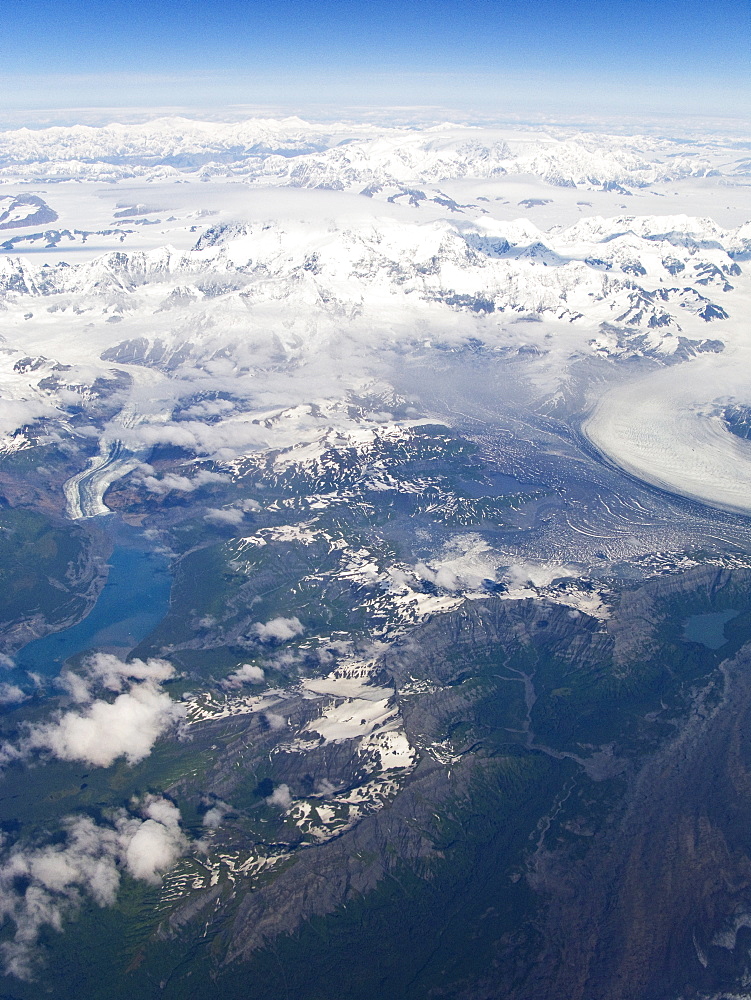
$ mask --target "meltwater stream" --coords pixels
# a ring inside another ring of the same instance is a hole
[[[21,649],[14,658],[18,668],[50,676],[58,673],[68,658],[91,651],[103,650],[123,656],[146,638],[166,614],[169,606],[171,582],[167,559],[162,553],[154,551],[151,543],[136,529],[118,523],[116,545],[109,560],[110,569],[107,580],[94,607],[86,618],[74,625],[31,642]]]

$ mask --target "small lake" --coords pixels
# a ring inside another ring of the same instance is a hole
[[[727,622],[738,616],[739,612],[732,609],[726,611],[694,615],[684,621],[682,639],[700,643],[712,650],[716,650],[720,648],[727,642],[724,627]]]
[[[33,641],[21,649],[14,658],[18,668],[50,676],[57,674],[66,660],[75,655],[96,650],[103,650],[123,656],[149,635],[167,613],[172,583],[166,556],[150,548],[150,543],[140,534],[126,532],[126,543],[116,545],[109,560],[110,569],[107,580],[93,609],[82,621],[68,628]]]

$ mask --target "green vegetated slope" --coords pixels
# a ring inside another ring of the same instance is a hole
[[[36,619],[42,629],[49,625],[60,627],[79,618],[87,606],[86,593],[97,570],[91,561],[98,553],[90,535],[81,527],[61,522],[54,523],[42,514],[7,507],[0,509],[0,587],[2,594],[0,605],[0,632],[11,636],[23,622],[30,623]]]
[[[186,894],[179,924],[168,925],[169,907],[153,914],[154,893],[128,883],[115,911],[85,909],[63,936],[48,934],[46,981],[57,997],[211,997],[270,999],[290,995],[309,1000],[486,996],[530,997],[530,977],[544,949],[548,901],[556,894],[557,865],[572,871],[606,843],[623,816],[642,763],[669,745],[689,717],[697,690],[718,674],[718,664],[751,637],[751,615],[747,603],[748,573],[708,569],[624,592],[616,616],[606,624],[541,601],[508,602],[489,597],[409,631],[382,660],[383,679],[393,683],[410,741],[419,749],[419,764],[383,809],[331,843],[293,850],[288,864],[251,888],[241,881]],[[201,797],[220,792],[236,809],[221,834],[232,846],[245,840],[291,843],[292,832],[258,794],[259,782],[286,780],[295,796],[304,794],[303,777],[281,754],[268,755],[275,737],[248,717],[198,726],[189,744],[164,745],[136,769],[116,764],[81,789],[86,810],[125,800],[126,795],[170,786],[194,837],[200,833]],[[728,609],[740,612],[726,627],[729,643],[718,652],[682,640],[677,624],[688,615]],[[266,909],[288,902],[287,922],[255,950],[242,951]],[[312,885],[324,901],[321,913],[295,918],[295,893],[310,893]],[[53,789],[72,788],[81,776],[49,764],[45,770]],[[72,943],[87,954],[73,988]],[[334,781],[347,770],[336,752],[325,762]],[[35,988],[9,983],[8,997],[31,998]],[[44,788],[35,791],[34,822],[43,822]],[[324,766],[312,750],[308,766]],[[25,812],[16,797],[9,812]],[[50,820],[61,802],[49,806]],[[95,970],[110,970],[103,981]]]
[[[748,573],[711,567],[615,591],[613,617],[600,620],[546,600],[510,601],[488,594],[421,624],[380,586],[367,586],[352,568],[360,558],[380,571],[419,560],[421,532],[433,552],[457,529],[516,530],[502,518],[535,501],[534,493],[493,491],[470,446],[441,429],[425,428],[408,445],[388,441],[366,461],[354,454],[301,472],[249,467],[231,488],[212,487],[211,505],[255,502],[238,524],[213,524],[197,512],[168,530],[177,568],[169,613],[132,655],[167,655],[180,674],[166,686],[174,699],[195,692],[223,700],[222,682],[242,662],[262,666],[266,678],[252,693],[279,689],[286,727],[278,732],[261,713],[216,715],[159,744],[139,765],[92,769],[56,762],[8,769],[0,787],[0,827],[27,840],[53,835],[61,816],[82,812],[97,817],[150,792],[169,795],[180,808],[185,831],[195,842],[204,836],[203,815],[218,800],[230,807],[209,849],[208,862],[230,855],[286,853],[283,862],[254,877],[231,877],[225,865],[209,886],[200,856],[180,862],[182,889],[171,897],[125,878],[116,908],[100,910],[85,901],[62,933],[44,932],[43,968],[35,985],[7,981],[6,995],[17,1000],[36,998],[41,985],[59,1000],[146,997],[274,1000],[293,995],[303,1000],[505,996],[541,1000],[545,984],[529,985],[550,934],[546,924],[554,901],[570,884],[556,873],[585,865],[622,819],[644,761],[670,744],[691,714],[698,693],[718,672],[718,665],[751,637]],[[338,661],[336,643],[346,640],[357,653],[376,640],[392,643],[379,653],[376,681],[392,694],[418,761],[383,792],[379,807],[336,837],[319,844],[266,799],[272,790],[286,784],[294,800],[310,802],[323,781],[342,789],[362,789],[370,777],[352,742],[316,743],[314,723],[321,706],[300,694],[300,679],[326,675]],[[46,553],[67,553],[75,530],[60,538],[45,521],[3,511],[25,528],[24,544],[39,546],[40,558],[21,557],[9,567],[33,565],[41,578]],[[681,622],[692,615],[729,609],[738,613],[724,628],[729,641],[717,652],[683,639]],[[258,642],[254,626],[278,617],[299,619],[303,632],[282,645]],[[17,738],[23,720],[44,716],[45,706],[31,706],[5,717],[4,734]],[[113,494],[137,515],[145,500],[126,484]],[[282,744],[311,730],[304,752],[287,752]],[[436,590],[426,579],[416,586],[428,597]]]

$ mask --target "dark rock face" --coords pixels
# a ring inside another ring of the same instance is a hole
[[[724,408],[722,415],[725,423],[730,431],[737,436],[746,439],[751,438],[751,409],[741,404],[734,404]]]
[[[157,338],[152,344],[145,336],[125,341],[101,353],[102,360],[120,363],[139,365],[172,371],[190,357],[190,343],[181,342],[171,346],[166,345],[161,339]]]
[[[397,872],[405,861],[419,870],[437,855],[431,834],[432,809],[453,789],[446,785],[441,766],[427,763],[418,770],[405,794],[397,798],[389,809],[367,818],[349,834],[304,853],[291,868],[262,891],[247,894],[238,907],[225,960],[229,964],[249,958],[254,951],[271,943],[279,936],[293,931],[306,919],[332,912],[353,898],[373,892],[385,878]]]
[[[694,714],[680,734],[661,752],[655,755],[636,776],[620,821],[594,844],[582,862],[563,855],[540,857],[533,885],[552,900],[543,931],[547,943],[541,960],[519,997],[608,997],[617,1000],[634,997],[652,1000],[685,991],[727,989],[748,962],[736,932],[747,913],[751,896],[751,870],[749,829],[751,780],[747,736],[751,722],[751,651],[746,647],[722,668],[722,680],[706,689],[696,703]],[[719,688],[723,689],[720,701],[710,708]]]
[[[39,196],[29,194],[27,195],[11,196],[0,198],[0,230],[48,224],[57,220],[58,214]]]
[[[474,600],[407,633],[379,659],[373,683],[390,688],[418,762],[383,806],[322,844],[289,843],[289,861],[264,884],[223,894],[214,887],[181,902],[161,927],[162,941],[177,941],[199,920],[221,931],[214,948],[214,974],[234,998],[235,985],[275,954],[293,983],[301,981],[312,926],[332,929],[326,950],[333,963],[346,961],[334,929],[349,928],[346,939],[378,962],[379,946],[392,955],[396,939],[377,943],[373,913],[386,905],[404,935],[418,934],[446,953],[444,972],[419,968],[410,989],[397,977],[389,987],[412,997],[608,1000],[654,1000],[732,986],[746,971],[741,929],[751,906],[751,758],[746,734],[751,727],[751,653],[739,631],[729,660],[678,638],[675,609],[691,615],[718,606],[744,607],[751,572],[707,566],[622,591],[610,619],[597,619],[545,600]],[[285,783],[296,797],[324,782],[357,789],[369,778],[368,768],[347,741],[295,751],[279,746],[279,736],[253,720],[237,723],[236,735],[207,779],[213,795],[233,798],[241,756],[246,769],[262,758],[272,762],[263,794]],[[280,710],[298,733],[314,717],[306,700],[291,696]],[[457,917],[421,909],[422,897],[451,898]],[[467,974],[451,949],[464,954],[474,940],[485,949]],[[315,968],[305,968],[311,997],[322,995]],[[258,997],[275,996],[273,982]],[[374,996],[353,986],[351,996]]]

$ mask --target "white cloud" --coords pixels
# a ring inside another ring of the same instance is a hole
[[[438,556],[431,558],[429,562],[418,562],[415,567],[415,572],[419,578],[431,582],[441,589],[452,591],[471,590],[481,588],[484,579],[495,577],[497,558],[486,541],[476,533],[455,536],[446,543]]]
[[[231,811],[232,807],[228,804],[220,800],[212,801],[211,806],[204,815],[202,820],[203,824],[207,829],[216,830],[222,823],[226,814]]]
[[[260,667],[255,665],[246,663],[242,665],[225,679],[224,686],[230,688],[235,688],[243,686],[245,684],[260,684],[264,682],[265,678],[264,670]]]
[[[254,634],[262,641],[282,641],[294,638],[304,632],[304,627],[297,617],[286,618],[282,617],[277,617],[265,623],[257,622],[251,627]]]
[[[189,844],[180,827],[180,812],[174,804],[160,797],[149,796],[141,803],[136,803],[133,812],[118,809],[101,825],[88,816],[67,817],[63,821],[65,841],[34,847],[17,843],[0,851],[0,920],[11,922],[15,927],[14,935],[0,945],[5,972],[25,980],[32,979],[39,959],[36,949],[41,929],[46,926],[62,932],[65,920],[74,916],[83,899],[88,896],[100,907],[114,905],[123,871],[142,881],[158,883],[162,873],[171,867]]]
[[[204,518],[207,522],[218,525],[230,525],[235,526],[241,524],[244,519],[244,511],[238,508],[210,508],[205,511]]]
[[[272,712],[266,712],[263,717],[264,717],[267,723],[272,730],[279,730],[287,726],[287,721],[282,715]]]
[[[89,680],[85,677],[79,674],[69,670],[64,670],[57,679],[57,685],[71,698],[76,702],[81,703],[88,702],[91,698],[91,690]]]
[[[224,816],[224,811],[217,807],[212,807],[203,815],[203,825],[210,829],[215,830],[220,826]]]
[[[102,684],[109,691],[122,691],[127,680],[149,680],[160,683],[171,678],[175,675],[174,667],[168,661],[157,658],[151,658],[147,660],[136,659],[123,661],[113,654],[99,653],[85,661],[84,668],[87,674]]]
[[[187,841],[180,828],[180,812],[174,804],[163,798],[150,798],[143,809],[145,818],[142,822],[130,820],[123,824],[123,830],[129,838],[125,852],[125,861],[128,871],[134,878],[156,884],[160,881],[160,873],[171,867],[187,846]]]
[[[222,399],[216,399],[214,400],[203,400],[188,407],[182,411],[182,416],[187,417],[195,417],[201,419],[207,417],[224,415],[230,412],[235,408],[235,404],[228,400]]]
[[[67,670],[61,677],[61,686],[82,707],[57,713],[53,720],[28,726],[28,732],[17,749],[7,745],[3,749],[4,758],[9,759],[27,754],[34,750],[47,750],[60,759],[81,761],[93,766],[108,767],[121,755],[132,765],[148,756],[157,740],[185,715],[185,707],[174,701],[161,687],[162,682],[174,676],[174,667],[165,660],[158,659],[123,661],[111,654],[97,654],[85,662],[83,676]],[[119,693],[113,701],[93,697],[96,688]]]
[[[280,651],[268,661],[268,665],[273,669],[283,669],[298,663],[302,659],[300,655],[292,650],[286,649]]]
[[[531,584],[537,587],[547,586],[555,579],[576,576],[574,570],[562,564],[538,563],[516,563],[509,566],[505,572],[504,577],[511,587],[522,587]]]
[[[115,692],[121,692],[128,681],[142,681],[147,680],[160,683],[173,677],[175,673],[173,666],[166,660],[154,658],[145,661],[138,659],[124,661],[112,654],[98,653],[85,660],[82,666],[82,673],[76,673],[68,669],[59,676],[58,683],[68,695],[78,702],[87,702],[93,698],[92,689],[99,687]]]
[[[285,812],[291,807],[293,800],[288,784],[280,784],[266,800],[269,805],[278,806]]]
[[[171,491],[190,492],[210,483],[228,482],[230,478],[226,475],[205,470],[201,470],[192,478],[169,472],[160,478],[152,475],[145,476],[142,481],[145,487],[151,492],[158,494],[165,494]]]
[[[94,766],[109,767],[119,756],[125,756],[129,764],[134,764],[148,756],[157,740],[185,714],[185,708],[174,701],[151,680],[134,685],[111,702],[96,700],[80,711],[75,710],[61,713],[55,721],[32,727],[25,743],[27,748],[49,750],[59,759],[81,761]]]
[[[13,399],[0,400],[0,439],[11,435],[21,427],[33,424],[40,418],[53,416],[60,413],[51,401],[44,399],[25,400]]]
[[[0,706],[17,704],[25,700],[28,696],[19,686],[4,682],[0,684]]]

